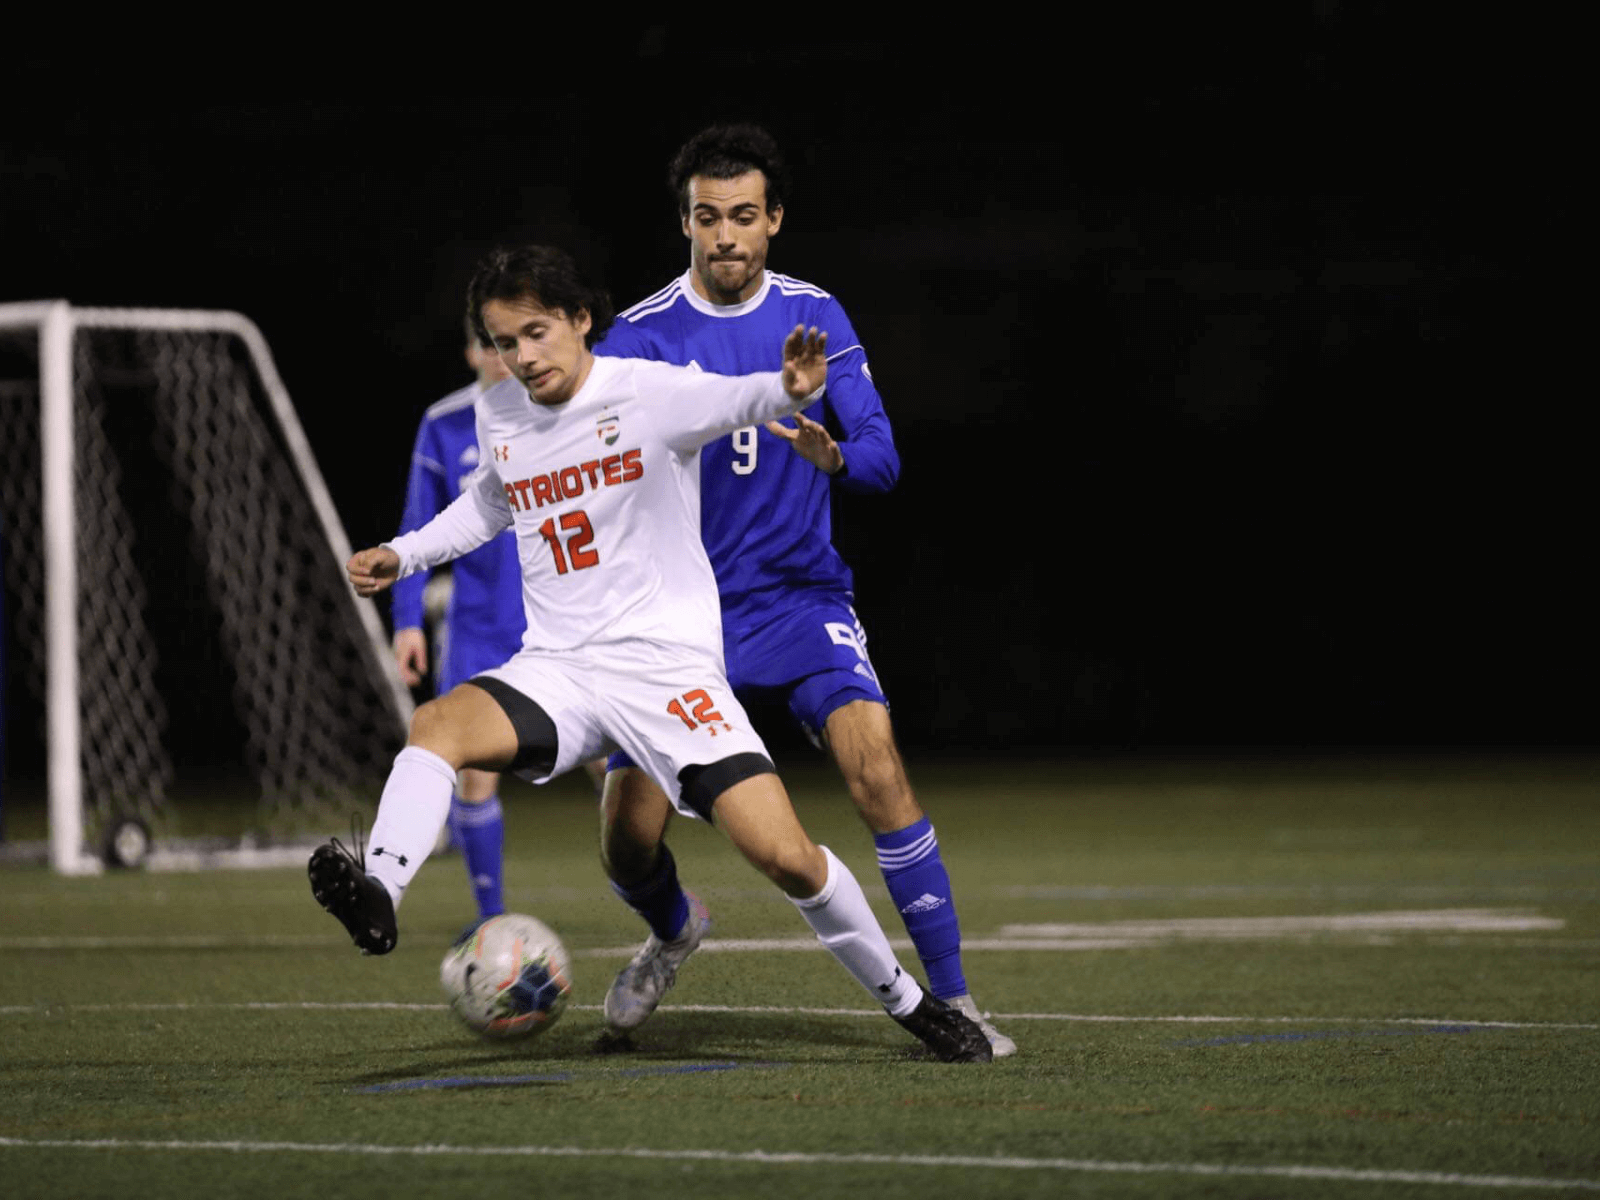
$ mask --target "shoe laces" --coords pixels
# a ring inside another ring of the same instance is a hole
[[[665,952],[669,944],[652,934],[648,941],[635,956],[632,965],[640,974],[647,974],[661,991],[671,987],[675,981],[676,967],[669,961]]]
[[[354,853],[335,837],[330,839],[330,844],[337,853],[355,864],[358,869],[365,873],[365,850],[360,813],[351,813],[351,841],[355,848]]]

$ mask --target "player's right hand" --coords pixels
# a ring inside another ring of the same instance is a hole
[[[826,383],[827,373],[826,345],[827,333],[816,328],[797,325],[786,338],[783,344],[782,382],[786,391],[795,398],[805,398]]]
[[[393,641],[393,649],[401,678],[408,687],[418,686],[425,678],[428,665],[427,637],[422,629],[414,626],[395,630]]]
[[[398,554],[388,547],[380,546],[360,551],[351,556],[346,565],[347,573],[352,584],[359,595],[370,596],[389,587],[397,580],[400,561]]]

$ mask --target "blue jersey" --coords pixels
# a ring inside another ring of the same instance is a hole
[[[795,452],[784,440],[760,426],[737,431],[704,447],[701,459],[701,532],[718,584],[725,627],[750,627],[798,588],[850,595],[853,585],[851,571],[831,543],[831,485],[863,493],[888,491],[898,478],[899,460],[882,402],[873,384],[864,350],[841,306],[830,294],[811,284],[768,271],[754,297],[735,306],[715,306],[695,293],[688,273],[621,314],[595,351],[604,355],[653,359],[729,376],[781,369],[783,340],[798,324],[827,332],[828,376],[825,396],[805,411],[808,417],[827,426],[842,450],[845,468],[831,478]]]
[[[453,586],[446,617],[450,637],[440,672],[441,690],[478,670],[500,665],[519,650],[525,625],[521,572],[514,535],[509,530],[451,563]],[[480,390],[475,383],[448,395],[428,408],[418,429],[409,477],[401,533],[418,529],[455,500],[477,468],[479,459],[474,404]],[[423,591],[429,573],[421,572],[396,582],[392,590],[395,629],[423,626]],[[463,667],[452,671],[451,662]]]

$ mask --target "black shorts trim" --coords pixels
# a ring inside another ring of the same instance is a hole
[[[764,754],[746,752],[733,755],[710,764],[692,764],[683,768],[678,776],[682,799],[695,813],[708,823],[712,823],[711,809],[714,802],[726,790],[747,779],[763,774],[776,773],[774,765]]]
[[[498,678],[479,674],[465,681],[489,694],[507,714],[517,735],[518,752],[506,770],[530,773],[533,778],[544,778],[554,770],[558,756],[558,737],[555,722],[537,702]]]

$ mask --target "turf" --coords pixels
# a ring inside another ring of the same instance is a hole
[[[118,873],[73,880],[19,865],[0,873],[0,1193],[7,1197],[453,1195],[1316,1197],[1589,1195],[1600,1191],[1600,767],[1584,759],[1227,759],[921,767],[914,777],[954,876],[974,994],[1022,1049],[990,1067],[929,1064],[828,956],[807,947],[801,918],[708,828],[679,821],[670,834],[683,876],[709,903],[717,925],[630,1054],[594,1054],[601,996],[643,930],[606,889],[596,860],[594,807],[576,778],[540,790],[507,787],[509,905],[551,922],[575,954],[576,1006],[539,1039],[510,1045],[480,1041],[453,1023],[438,994],[437,963],[471,903],[459,861],[444,855],[426,865],[402,910],[400,948],[384,959],[362,958],[310,898],[303,872]],[[852,865],[893,939],[904,935],[876,874],[869,841],[828,773],[801,769],[789,775],[806,826]]]

